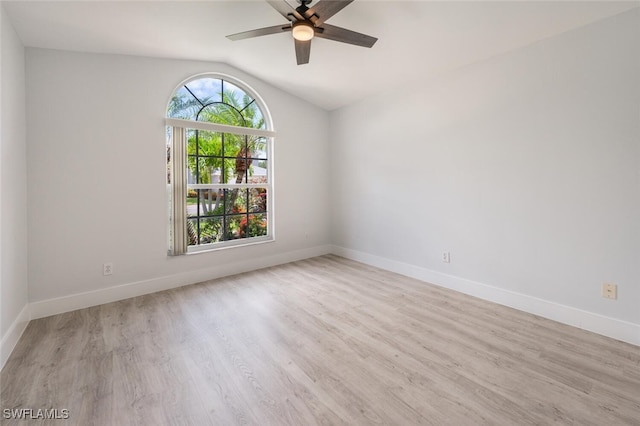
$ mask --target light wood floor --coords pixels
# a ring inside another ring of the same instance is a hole
[[[116,425],[314,425],[430,424],[435,425],[640,425],[640,348],[334,256],[326,256],[32,321],[1,374],[1,408],[68,408],[70,420],[51,422],[39,420],[31,424]],[[3,424],[28,424],[4,419]]]

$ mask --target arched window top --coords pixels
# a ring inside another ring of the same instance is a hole
[[[269,127],[260,99],[241,83],[226,76],[216,75],[204,75],[195,77],[180,85],[174,93],[168,106],[167,117],[206,122],[258,129],[268,129]]]

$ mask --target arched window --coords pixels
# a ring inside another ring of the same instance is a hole
[[[169,253],[175,255],[227,246],[273,240],[271,152],[274,134],[266,107],[258,96],[244,84],[228,76],[207,75],[193,78],[180,85],[173,94],[167,109],[167,180],[170,204]]]

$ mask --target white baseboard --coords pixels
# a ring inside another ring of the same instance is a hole
[[[0,341],[0,371],[1,371],[27,326],[30,320],[29,313],[29,305],[26,304],[10,327]]]
[[[325,245],[306,249],[288,252],[226,264],[204,269],[197,270],[130,283],[93,291],[75,294],[31,303],[30,308],[31,318],[35,319],[67,312],[161,291],[231,275],[295,261],[327,254],[331,252],[331,246]]]
[[[477,297],[486,300],[540,316],[616,339],[640,346],[640,325],[627,322],[488,285],[416,266],[357,251],[336,246],[325,245],[302,250],[294,251],[253,259],[167,276],[120,285],[103,289],[35,302],[25,306],[19,316],[1,340],[0,357],[0,368],[4,365],[30,320],[85,308],[231,275],[332,253],[347,258]]]
[[[357,251],[333,245],[331,252],[337,255],[383,269],[460,292],[559,322],[629,343],[640,346],[640,325],[612,318],[519,293],[412,265]]]

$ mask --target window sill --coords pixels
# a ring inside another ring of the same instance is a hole
[[[258,245],[275,242],[274,238],[270,236],[266,236],[264,237],[258,237],[253,241],[247,242],[240,240],[231,241],[227,243],[217,243],[198,246],[191,246],[186,254],[187,256],[213,252],[217,251],[251,246]],[[180,256],[175,256],[169,255],[169,257],[178,257]]]

